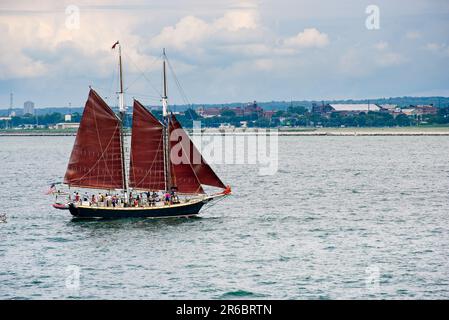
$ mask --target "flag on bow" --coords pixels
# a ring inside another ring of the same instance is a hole
[[[56,190],[55,184],[53,184],[55,183],[51,184],[50,188],[47,190],[45,194],[48,195],[53,194]]]

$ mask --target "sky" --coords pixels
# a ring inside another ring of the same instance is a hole
[[[126,100],[129,105],[134,97],[146,105],[160,105],[161,83],[161,51],[165,47],[172,71],[168,72],[169,100],[170,104],[244,102],[248,101],[350,99],[407,96],[449,96],[449,0],[388,0],[341,0],[288,1],[284,0],[154,0],[150,1],[140,0],[39,0],[0,0],[0,109],[9,108],[10,92],[14,92],[14,107],[22,107],[24,101],[31,100],[39,107],[84,106],[90,85],[112,105],[117,105],[118,77],[118,52],[110,47],[119,39],[122,46]]]

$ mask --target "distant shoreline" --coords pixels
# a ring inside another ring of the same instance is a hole
[[[384,128],[370,127],[368,128],[282,128],[278,129],[252,128],[244,130],[240,128],[232,130],[221,131],[216,128],[207,128],[202,130],[202,135],[210,136],[229,135],[243,136],[262,135],[295,136],[449,136],[449,127],[400,127]],[[70,130],[53,132],[49,131],[31,130],[17,131],[19,132],[9,131],[0,132],[0,137],[35,136],[76,136],[76,131]],[[197,133],[192,134],[197,136]]]

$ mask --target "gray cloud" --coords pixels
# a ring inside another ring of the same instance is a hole
[[[355,0],[341,2],[329,1],[272,1],[240,0],[221,2],[199,0],[171,1],[168,5],[165,1],[125,0],[66,1],[44,0],[37,5],[34,1],[2,1],[0,19],[0,36],[9,48],[0,52],[0,108],[8,106],[10,89],[14,91],[19,102],[29,99],[36,101],[38,106],[53,105],[83,105],[88,85],[95,85],[103,95],[112,97],[116,83],[116,53],[109,48],[118,38],[123,45],[126,82],[130,95],[149,97],[147,103],[158,103],[154,87],[160,86],[160,65],[157,60],[162,47],[166,47],[172,64],[190,99],[195,102],[228,102],[232,101],[343,98],[395,96],[426,92],[448,92],[449,77],[445,71],[449,66],[449,5],[444,1],[377,1],[380,11],[380,30],[367,30],[365,26],[365,4]],[[80,29],[68,30],[65,25],[67,4],[76,4],[80,9]],[[183,102],[172,81],[170,85],[171,102],[177,103]]]

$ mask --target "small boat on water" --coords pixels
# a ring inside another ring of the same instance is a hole
[[[55,203],[51,206],[53,206],[53,208],[61,210],[68,210],[69,208],[69,204],[67,203]]]
[[[225,197],[231,194],[231,189],[223,183],[197,149],[175,116],[169,112],[167,93],[166,60],[165,49],[163,53],[163,76],[162,121],[160,121],[137,100],[133,100],[133,112],[129,163],[126,162],[124,124],[126,111],[123,86],[121,48],[118,41],[113,47],[119,46],[119,73],[120,77],[119,114],[115,114],[97,92],[91,88],[85,106],[64,179],[64,184],[71,188],[80,188],[91,190],[93,195],[100,190],[108,191],[108,198],[72,197],[69,190],[67,202],[63,203],[59,200],[52,206],[57,209],[68,209],[73,216],[84,218],[110,218],[147,217],[151,218],[174,217],[188,217],[197,215],[205,204]],[[219,188],[222,190],[212,194],[206,194],[203,185]],[[151,198],[158,192],[164,193],[163,200]],[[110,196],[115,192],[114,197],[114,201],[110,202]],[[54,190],[57,199],[61,191]],[[147,195],[146,202],[142,195]]]

